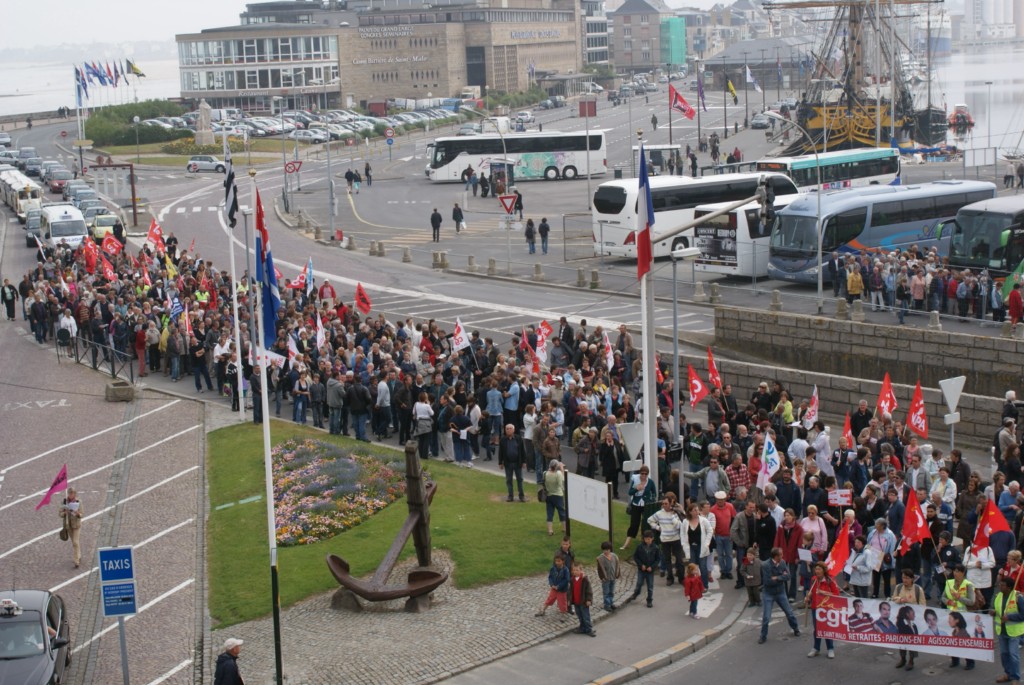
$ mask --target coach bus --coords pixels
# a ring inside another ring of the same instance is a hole
[[[708,220],[694,229],[694,245],[702,254],[692,261],[697,271],[749,278],[761,278],[767,275],[769,240],[771,227],[761,220],[761,205],[754,201],[726,214]],[[700,205],[694,210],[696,219],[724,208],[731,203]],[[774,207],[777,212],[789,205],[798,195],[784,195],[774,201]]]
[[[947,254],[950,242],[949,231],[939,231],[943,222],[953,218],[962,207],[995,196],[995,184],[978,181],[946,180],[911,186],[886,186],[826,192],[821,195],[822,254],[825,260],[831,252],[858,253],[904,249],[917,245],[921,250],[937,245],[940,254]],[[768,274],[770,278],[808,283],[817,282],[818,237],[817,202],[813,193],[800,197],[778,214],[770,235]]]
[[[949,264],[951,268],[978,270],[987,269],[993,278],[1003,278],[1010,274],[1024,258],[1024,196],[1009,196],[988,199],[962,207],[954,219],[943,223],[942,230],[950,235]]]
[[[901,185],[901,171],[899,151],[895,148],[862,148],[857,149],[818,153],[817,158],[813,155],[771,158],[757,161],[755,170],[761,172],[775,172],[784,173],[792,179],[802,192],[816,188],[818,184],[818,174],[816,168],[820,163],[821,187],[826,190],[835,190],[875,185]]]
[[[28,211],[32,209],[39,209],[42,201],[42,191],[41,186],[18,170],[8,170],[0,174],[0,192],[3,196],[4,201],[16,214],[21,223],[25,223]]]
[[[698,205],[738,201],[755,196],[761,174],[746,173],[742,174],[724,174],[695,178],[680,176],[659,176],[650,178],[652,204],[655,215],[654,234],[662,233],[690,222]],[[636,259],[636,237],[638,180],[608,180],[596,189],[593,200],[592,227],[595,254]],[[653,257],[665,257],[678,248],[690,246],[694,233],[692,229],[669,238],[652,244]],[[798,189],[789,178],[781,174],[763,174],[771,185],[776,197],[798,194]]]
[[[607,171],[606,137],[602,131],[580,132],[550,132],[509,133],[505,135],[491,134],[437,138],[433,144],[427,176],[434,182],[457,182],[462,180],[463,171],[471,165],[477,172],[487,172],[492,160],[508,160],[514,163],[514,176],[515,180],[568,180],[587,176],[603,176]]]

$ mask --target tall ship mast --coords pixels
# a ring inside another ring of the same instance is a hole
[[[812,53],[812,69],[799,98],[796,114],[797,123],[806,129],[814,144],[800,137],[786,150],[786,154],[807,154],[813,149],[821,151],[871,146],[889,146],[893,140],[902,145],[930,146],[945,142],[947,123],[944,110],[931,104],[930,54],[926,56],[927,77],[923,79],[917,70],[907,70],[907,63],[913,48],[906,43],[907,34],[896,26],[901,16],[930,14],[931,5],[942,4],[944,0],[762,0],[766,11],[830,8],[834,11],[823,40]]]

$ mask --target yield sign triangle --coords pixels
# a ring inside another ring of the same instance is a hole
[[[507,214],[511,215],[514,211],[514,207],[516,200],[516,195],[512,194],[513,195],[503,195],[499,196],[501,203]]]

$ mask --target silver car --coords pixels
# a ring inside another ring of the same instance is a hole
[[[210,155],[193,155],[190,159],[186,166],[186,170],[193,173],[208,172],[225,173],[226,168],[225,163],[214,156]]]

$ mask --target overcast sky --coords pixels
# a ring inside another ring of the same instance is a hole
[[[148,40],[159,41],[173,40],[176,34],[194,32],[206,28],[238,24],[240,13],[247,3],[243,0],[160,0],[46,0],[40,3],[17,0],[4,0],[0,15],[3,26],[3,47],[24,48],[65,44]]]

